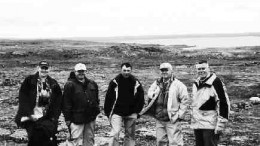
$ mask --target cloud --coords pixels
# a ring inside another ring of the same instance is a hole
[[[256,0],[199,0],[135,0],[48,0],[2,0],[0,3],[0,37],[78,37],[94,37],[136,35],[177,34],[200,33],[220,33],[260,32],[260,11],[260,1]]]

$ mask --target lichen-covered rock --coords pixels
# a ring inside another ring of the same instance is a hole
[[[0,139],[7,139],[7,138],[11,133],[11,131],[6,129],[0,128]]]
[[[27,142],[28,140],[26,131],[23,129],[16,129],[14,133],[10,135],[10,138],[14,141],[20,143]]]

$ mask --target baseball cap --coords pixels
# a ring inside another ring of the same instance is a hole
[[[48,68],[49,67],[49,63],[46,61],[43,61],[39,62],[39,67],[47,67]]]
[[[74,71],[85,70],[86,71],[87,70],[85,64],[79,63],[77,64],[76,64],[74,69],[76,70]]]
[[[160,66],[160,70],[163,69],[167,69],[172,70],[172,65],[169,63],[162,63]]]

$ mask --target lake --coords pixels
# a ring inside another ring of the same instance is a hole
[[[171,45],[181,45],[196,46],[188,49],[194,49],[213,48],[233,47],[244,46],[260,46],[260,37],[258,36],[238,36],[236,37],[202,37],[186,38],[182,38],[162,39],[149,39],[137,40],[139,39],[133,40],[120,40],[114,41],[112,42],[125,43],[131,43],[150,44]]]

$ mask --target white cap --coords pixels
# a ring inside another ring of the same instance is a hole
[[[195,67],[198,68],[209,68],[209,64],[207,63],[203,63],[201,64],[196,64]]]
[[[86,71],[87,70],[85,65],[81,63],[77,63],[79,64],[76,64],[74,69],[76,70],[74,71],[85,70]]]
[[[172,70],[172,65],[169,63],[163,63],[160,65],[160,69],[167,68],[167,69]]]

